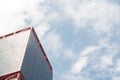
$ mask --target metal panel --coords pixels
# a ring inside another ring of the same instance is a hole
[[[35,37],[33,32],[31,31],[30,37],[28,43],[26,51],[23,62],[22,69],[21,70],[26,80],[52,80],[52,73],[49,67],[47,62],[44,57],[44,55],[43,55],[39,45],[36,39],[36,37]]]
[[[15,34],[9,36],[4,38],[0,39],[0,76],[1,76],[11,73],[18,71],[21,69],[21,66],[23,59],[24,54],[28,40],[29,34],[30,34],[30,30],[29,30]]]

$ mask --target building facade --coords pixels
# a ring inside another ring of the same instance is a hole
[[[0,37],[0,80],[14,80],[12,79],[19,80],[52,80],[53,70],[51,65],[46,55],[38,38],[35,31],[31,26],[30,28],[28,28],[5,35]]]

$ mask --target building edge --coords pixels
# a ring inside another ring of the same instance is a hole
[[[13,32],[3,36],[0,36],[0,39],[3,39],[10,36],[15,35],[22,32],[29,30],[31,30],[33,33],[35,37],[40,48],[45,59],[53,75],[53,69],[49,60],[48,59],[48,58],[44,50],[38,37],[36,31],[35,33],[35,29],[33,27],[29,27],[27,28],[26,28],[19,30],[15,32]]]

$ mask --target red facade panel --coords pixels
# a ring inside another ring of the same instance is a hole
[[[0,80],[25,80],[25,79],[21,72],[19,71],[17,72],[11,73],[0,77]]]

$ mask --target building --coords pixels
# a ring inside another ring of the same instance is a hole
[[[52,67],[44,51],[33,27],[29,27],[31,28],[28,28],[11,33],[0,37],[0,80],[52,80],[52,78],[53,72]]]

